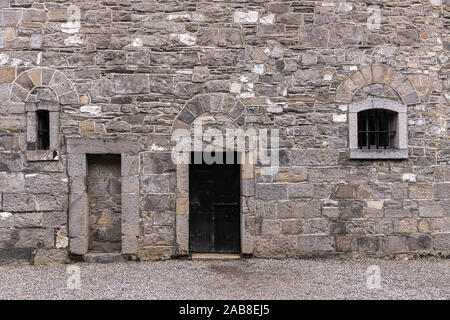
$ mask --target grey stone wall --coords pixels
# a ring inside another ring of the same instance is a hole
[[[67,253],[84,253],[86,248],[86,166],[85,153],[118,153],[106,141],[122,146],[122,214],[127,213],[122,224],[122,252],[143,259],[167,258],[185,252],[177,243],[177,236],[187,232],[185,176],[170,159],[172,129],[190,125],[199,115],[197,105],[186,105],[190,101],[201,101],[201,107],[219,105],[242,128],[280,128],[280,169],[274,177],[263,176],[259,165],[246,169],[246,192],[242,195],[243,229],[247,239],[245,251],[259,257],[279,257],[329,253],[388,254],[402,252],[448,252],[450,248],[450,150],[448,134],[449,114],[450,2],[446,0],[364,1],[226,1],[122,0],[102,1],[0,0],[0,262],[8,260],[67,261]],[[352,103],[375,98],[388,99],[407,106],[408,158],[400,160],[350,160],[348,107]],[[49,152],[28,150],[31,103],[38,104],[52,92],[53,96],[52,127],[60,134]],[[80,22],[76,23],[76,10],[67,10],[71,4],[80,8]],[[223,127],[230,124],[219,118],[216,124]]]

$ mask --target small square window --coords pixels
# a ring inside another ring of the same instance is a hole
[[[394,148],[395,137],[396,133],[396,121],[397,113],[389,110],[381,109],[371,109],[358,112],[358,149],[390,149]]]
[[[407,123],[406,106],[402,105],[391,100],[383,99],[368,99],[361,102],[354,103],[349,106],[349,136],[350,158],[355,159],[404,159],[408,158],[407,140]]]

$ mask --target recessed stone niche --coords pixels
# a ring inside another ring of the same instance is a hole
[[[121,175],[121,162],[120,155],[114,154],[97,155],[88,153],[87,158],[88,169],[87,182],[87,190],[89,207],[89,252],[99,252],[108,253],[121,251],[121,186],[122,182]]]

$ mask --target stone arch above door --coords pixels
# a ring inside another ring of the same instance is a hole
[[[232,95],[219,93],[211,93],[209,94],[200,94],[195,96],[186,103],[175,119],[172,126],[172,132],[178,129],[190,129],[195,120],[206,113],[214,114],[223,113],[230,117],[238,127],[244,124],[245,105]]]
[[[64,105],[79,104],[80,100],[77,92],[72,82],[68,79],[66,75],[60,71],[49,68],[36,67],[25,71],[18,75],[14,81],[11,88],[10,97],[11,101],[16,101],[27,102],[30,95],[36,88],[45,87],[51,89],[57,98],[60,104]]]
[[[354,95],[360,88],[377,83],[384,84],[392,88],[401,98],[405,105],[413,105],[421,102],[416,90],[410,80],[401,73],[391,66],[381,65],[370,65],[361,68],[361,69],[353,74],[341,83],[336,92],[336,102],[351,103]]]
[[[193,126],[197,121],[208,117],[210,124],[217,120],[217,127],[231,127],[238,128],[244,125],[244,119],[246,111],[245,105],[232,95],[219,93],[197,95],[187,102],[177,116],[172,126],[172,132],[181,129],[187,130],[192,133]],[[241,250],[241,254],[251,254],[253,251],[253,234],[251,228],[251,222],[254,216],[255,177],[254,168],[254,164],[248,161],[249,154],[245,152],[241,154],[242,160],[240,176],[241,182],[240,228]],[[181,255],[189,254],[189,164],[176,163],[176,235],[177,253]]]

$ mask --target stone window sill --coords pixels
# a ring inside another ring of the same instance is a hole
[[[55,150],[35,150],[31,151],[26,151],[26,153],[27,161],[31,162],[38,161],[58,161],[59,159],[59,151]]]
[[[408,149],[392,149],[374,150],[354,149],[350,149],[350,159],[408,159]]]

